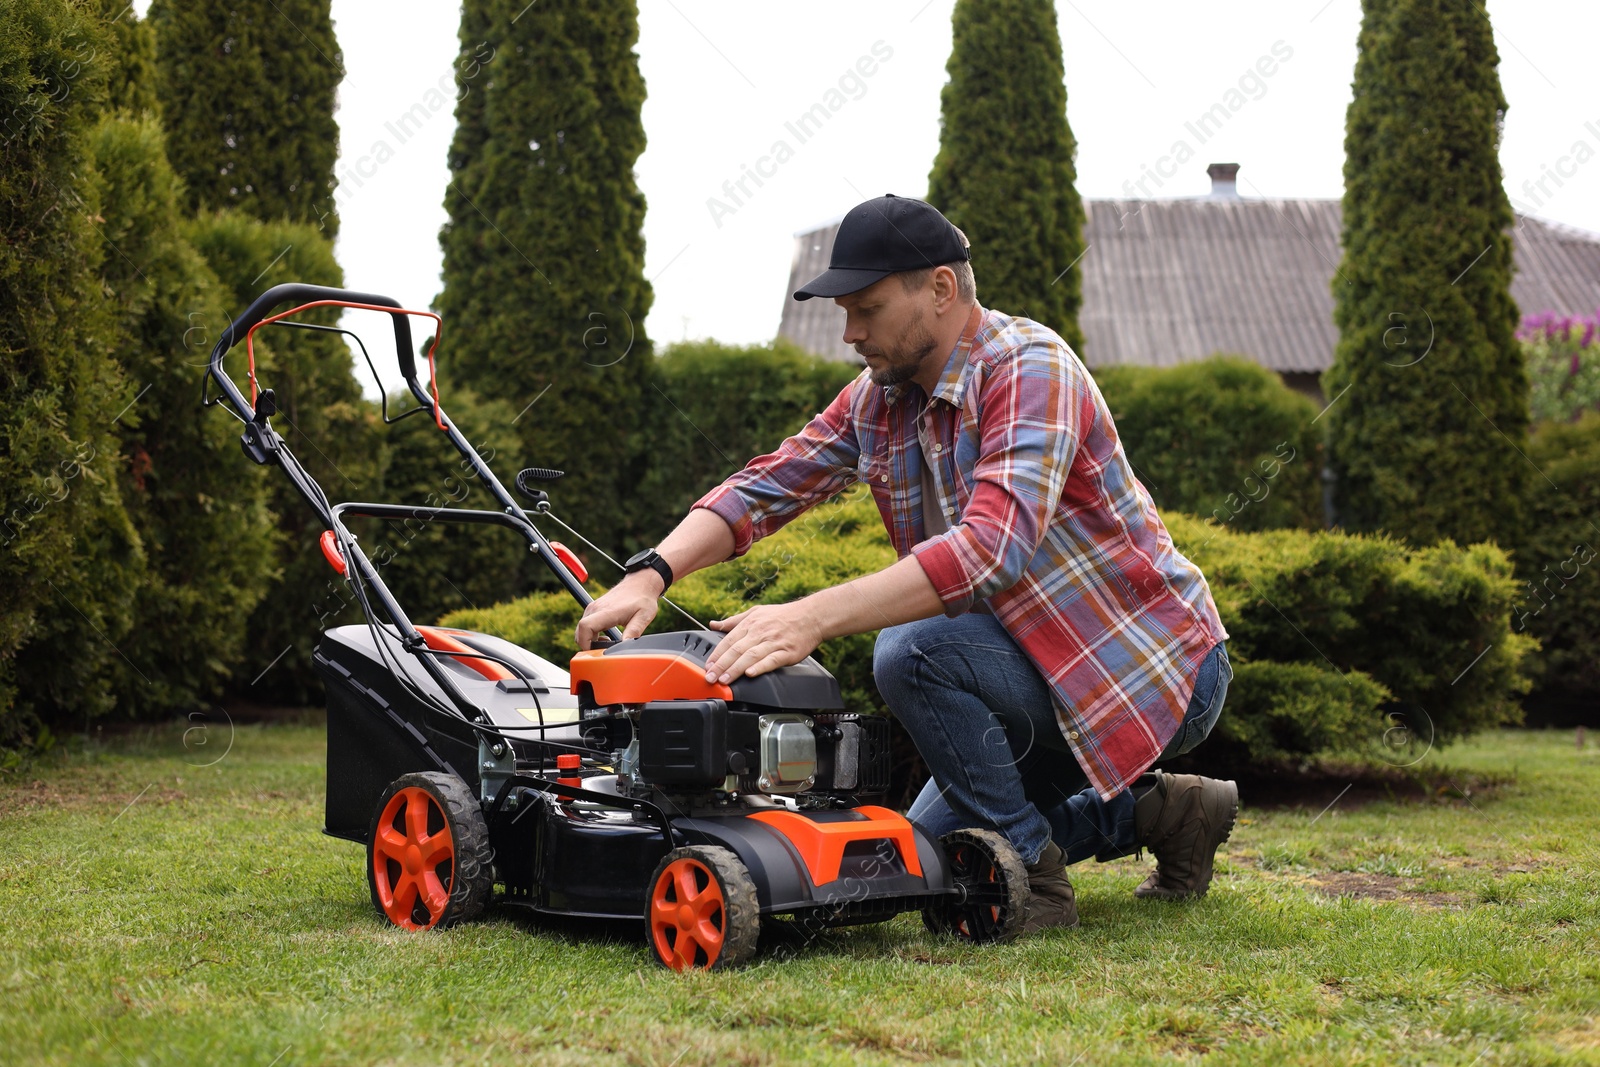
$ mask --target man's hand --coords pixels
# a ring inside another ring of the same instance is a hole
[[[577,645],[581,649],[588,649],[596,637],[611,626],[623,626],[623,638],[629,639],[641,636],[658,612],[658,598],[663,590],[661,577],[652,569],[646,568],[626,576],[608,591],[586,607],[575,632]]]
[[[757,606],[723,620],[712,620],[710,627],[726,634],[707,662],[706,681],[727,684],[740,677],[759,675],[783,666],[795,664],[810,655],[825,636],[805,600],[789,604]]]
[[[742,676],[755,676],[801,661],[826,640],[932,616],[941,612],[943,604],[915,556],[907,556],[884,570],[814,593],[790,604],[757,606],[725,620],[713,620],[710,627],[726,634],[707,662],[706,681],[725,685]]]

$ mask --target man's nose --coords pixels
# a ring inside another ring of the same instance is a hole
[[[856,345],[865,341],[868,335],[856,316],[847,312],[842,340],[846,345]]]

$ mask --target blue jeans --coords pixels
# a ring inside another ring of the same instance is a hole
[[[933,837],[962,827],[994,828],[1003,834],[1030,865],[1053,838],[1073,864],[1094,855],[1108,859],[1136,851],[1133,792],[1127,789],[1107,802],[1100,799],[1059,730],[1048,684],[994,616],[969,613],[953,619],[941,616],[883,629],[874,651],[874,674],[879,691],[911,736],[932,775],[907,816]],[[1232,674],[1224,643],[1216,645],[1203,661],[1183,723],[1158,760],[1188,752],[1207,737],[1220,714]]]

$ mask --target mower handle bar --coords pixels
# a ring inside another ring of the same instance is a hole
[[[416,367],[409,317],[393,297],[304,283],[285,283],[274,286],[257,297],[241,315],[225,328],[211,354],[210,372],[245,417],[253,413],[253,405],[239,403],[243,399],[222,370],[222,359],[231,349],[244,340],[252,328],[264,320],[279,306],[287,304],[303,304],[318,301],[335,301],[397,309],[392,315],[398,361],[401,372],[408,383],[415,383]]]
[[[413,395],[434,412],[435,420],[461,455],[467,459],[506,515],[522,520],[507,523],[523,532],[536,552],[580,605],[587,606],[592,600],[580,581],[570,572],[476,450],[442,412],[437,401],[417,379],[408,312],[392,297],[305,283],[283,283],[263,292],[224,330],[212,351],[207,374],[216,381],[231,407],[245,422],[258,423],[255,399],[248,400],[222,368],[223,357],[282,304],[302,305],[328,301],[391,309],[399,366]],[[283,465],[304,499],[331,528],[339,523],[319,488],[297,463]],[[383,588],[382,600],[392,615],[399,609]],[[377,514],[384,505],[364,505],[367,514]],[[606,634],[620,640],[620,633],[611,627]],[[415,513],[415,509],[390,508],[395,512]],[[473,518],[464,521],[502,521]]]

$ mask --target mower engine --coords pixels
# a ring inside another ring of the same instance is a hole
[[[708,631],[683,631],[646,637],[578,654],[571,663],[571,687],[579,700],[586,738],[595,746],[616,751],[617,791],[625,796],[670,798],[674,808],[719,808],[737,800],[749,807],[771,806],[779,796],[797,808],[815,810],[849,806],[887,790],[890,763],[888,720],[845,712],[837,680],[812,659],[754,678],[741,678],[728,686],[704,682],[704,668],[722,635]]]

